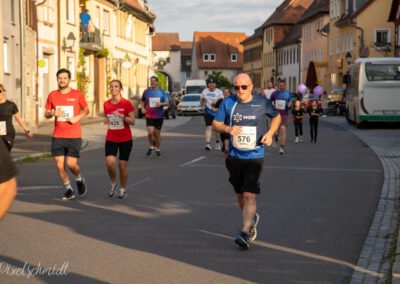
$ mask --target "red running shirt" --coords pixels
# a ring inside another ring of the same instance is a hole
[[[126,116],[130,113],[134,111],[134,108],[129,100],[122,98],[117,104],[113,104],[110,99],[104,103],[104,113],[107,117],[109,121],[108,129],[106,137],[106,141],[110,141],[119,143],[120,142],[124,142],[132,140],[132,134],[128,123],[125,122],[121,117],[112,115],[115,110]]]
[[[80,121],[74,124],[67,121],[68,118],[79,115],[81,110],[86,108],[87,104],[85,99],[83,95],[80,91],[73,89],[69,93],[63,94],[58,90],[51,92],[48,96],[45,107],[47,111],[62,109],[64,112],[64,117],[56,117],[55,122],[55,126],[53,134],[53,137],[58,138],[81,138],[81,128]]]

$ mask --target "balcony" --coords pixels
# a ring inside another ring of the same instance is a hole
[[[80,48],[83,48],[94,52],[102,49],[102,40],[100,30],[95,27],[94,26],[94,31],[89,30],[87,32],[88,28],[86,26],[81,24],[80,27]]]

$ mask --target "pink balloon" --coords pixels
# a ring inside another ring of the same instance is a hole
[[[315,87],[314,90],[314,95],[317,96],[321,96],[323,94],[324,90],[321,86],[320,87],[319,85]]]
[[[300,84],[297,89],[297,92],[303,94],[306,92],[307,88],[308,87],[304,84]]]

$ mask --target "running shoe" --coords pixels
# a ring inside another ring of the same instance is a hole
[[[297,136],[294,141],[294,143],[299,143],[299,138]]]
[[[284,148],[282,147],[280,147],[279,152],[279,154],[283,155],[284,153]]]
[[[124,188],[120,188],[120,189],[118,197],[120,199],[126,199],[127,197],[127,193],[125,189]]]
[[[150,158],[154,150],[151,148],[149,148],[145,155],[146,155],[146,157]]]
[[[210,144],[208,142],[205,147],[205,150],[210,151],[212,149]]]
[[[76,184],[78,189],[78,192],[79,196],[84,196],[87,192],[87,188],[85,183],[85,179],[83,178],[80,180],[76,180]]]
[[[251,242],[255,240],[257,236],[257,226],[259,222],[260,217],[258,213],[256,213],[253,219],[253,223],[249,231],[249,235],[248,240]]]
[[[154,151],[156,152],[155,153],[157,158],[161,158],[162,157],[161,152],[159,149]]]
[[[250,245],[249,244],[249,239],[248,241],[249,235],[247,232],[243,231],[242,230],[236,238],[235,239],[235,243],[240,247],[238,248],[244,249],[248,249]]]
[[[113,186],[112,186],[108,193],[108,195],[111,199],[112,196],[113,198],[118,188],[118,184],[117,183]]]
[[[70,200],[75,198],[76,197],[74,193],[73,189],[69,188],[67,189],[66,190],[62,198],[62,200]]]
[[[303,141],[303,136],[300,136],[299,142],[302,143]]]
[[[221,150],[221,147],[219,142],[216,142],[215,146],[215,150]]]

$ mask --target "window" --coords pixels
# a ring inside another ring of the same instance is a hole
[[[210,61],[209,56],[209,54],[203,54],[203,60],[204,62],[209,61]]]
[[[48,0],[43,4],[42,9],[43,15],[43,19],[44,23],[50,25],[54,24],[54,7],[53,0]]]
[[[206,69],[204,72],[205,76],[209,75],[208,74],[208,71]]]
[[[333,55],[333,40],[331,37],[329,40],[329,54],[332,55]]]
[[[185,73],[186,77],[186,78],[190,78],[191,74],[191,72],[187,72]]]
[[[103,33],[107,35],[111,34],[110,33],[110,15],[109,11],[105,10],[103,10]]]
[[[375,30],[374,40],[375,48],[379,50],[389,49],[390,47],[390,31],[388,30]]]
[[[216,55],[214,54],[210,54],[210,61],[215,62],[216,60]]]
[[[337,35],[336,40],[336,54],[339,54],[340,52],[340,35]]]
[[[11,3],[10,4],[11,12],[10,10],[11,16],[10,14],[11,18],[11,23],[14,24],[15,24],[15,7],[14,0],[10,0]]]
[[[237,62],[237,54],[236,53],[232,53],[231,56],[231,61],[236,62]]]
[[[75,22],[75,1],[73,0],[67,0],[66,3],[66,18],[68,23],[74,24]]]
[[[191,59],[186,59],[186,66],[191,66]]]

